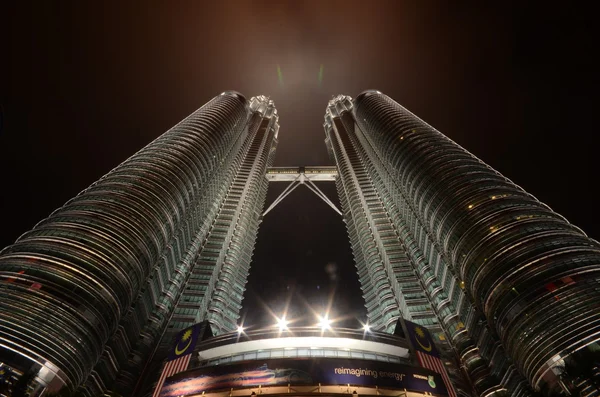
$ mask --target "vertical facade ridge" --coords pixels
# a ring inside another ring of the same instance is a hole
[[[379,255],[369,263],[363,263],[360,259],[364,252],[373,251],[369,246],[362,246],[351,239],[354,254],[357,259],[357,267],[369,276],[360,278],[363,289],[369,323],[373,328],[393,332],[399,316],[384,318],[385,324],[381,324],[381,312],[392,309],[400,310],[402,317],[428,327],[439,341],[449,336],[455,338],[461,336],[460,321],[451,309],[452,302],[445,296],[443,288],[436,280],[428,263],[423,260],[423,253],[410,235],[414,232],[407,227],[405,222],[398,222],[398,211],[382,181],[382,177],[375,168],[375,163],[371,160],[368,145],[355,131],[350,97],[338,97],[330,103],[326,115],[326,142],[334,142],[344,136],[347,144],[333,145],[333,155],[338,167],[343,168],[340,158],[347,159],[349,155],[360,159],[353,171],[355,175],[345,175],[340,171],[340,186],[361,177],[364,182],[354,190],[359,202],[353,212],[345,207],[345,212],[351,219],[351,224],[356,222],[357,218],[368,217],[372,222],[366,222],[358,227],[372,244],[379,249]],[[462,340],[463,351],[468,353],[469,370],[479,373],[474,383],[480,391],[489,394],[500,389],[498,382],[494,382],[472,343],[466,343]],[[450,365],[449,372],[454,384],[461,390],[469,390],[457,365]],[[448,344],[440,343],[445,360],[455,363],[455,355]],[[375,282],[382,296],[396,298],[395,306],[371,292]],[[346,109],[341,109],[338,102],[347,102]],[[414,214],[410,212],[409,219],[414,219]],[[405,206],[404,211],[411,211]]]
[[[390,204],[389,212],[400,237],[400,244],[407,252],[414,272],[418,277],[416,283],[425,296],[430,305],[429,310],[437,319],[432,323],[422,323],[435,333],[440,341],[440,350],[446,354],[447,359],[459,357],[474,389],[481,395],[489,395],[497,393],[503,393],[504,389],[498,376],[502,371],[498,365],[490,367],[490,359],[492,354],[505,358],[501,349],[496,348],[490,353],[490,343],[481,344],[486,348],[480,348],[465,327],[464,320],[458,313],[470,310],[475,319],[482,318],[473,309],[454,273],[453,269],[447,265],[446,257],[424,226],[423,219],[413,204],[406,200],[404,192],[396,189],[390,179],[389,170],[385,166],[369,138],[357,125],[355,129],[357,138],[374,161],[373,173],[378,175],[385,182],[379,185],[379,191]],[[461,375],[454,361],[448,369],[455,382],[460,382]],[[448,340],[450,344],[441,342]],[[516,382],[512,378],[511,385]],[[516,381],[522,383],[523,378]]]
[[[72,388],[84,384],[89,392],[96,393],[115,387],[129,394],[143,372],[153,368],[144,364],[151,360],[162,362],[161,352],[156,350],[182,325],[181,318],[196,321],[196,314],[189,316],[188,310],[201,308],[211,297],[198,293],[194,302],[187,299],[198,285],[192,280],[205,279],[200,253],[210,249],[210,235],[237,181],[248,188],[238,222],[248,222],[249,226],[228,225],[232,236],[239,234],[245,242],[238,257],[243,263],[235,272],[234,282],[228,283],[223,276],[221,283],[231,286],[232,299],[230,320],[222,329],[230,329],[239,308],[259,220],[249,217],[264,200],[266,185],[262,182],[267,165],[273,159],[278,123],[273,102],[264,97],[253,98],[249,101],[237,92],[224,92],[187,117],[70,200],[0,253],[0,350],[10,357],[16,367],[39,369],[38,382],[55,390],[65,385]],[[245,164],[250,166],[252,177],[244,181]],[[262,145],[251,146],[258,139]]]
[[[469,374],[474,387],[480,395],[509,392],[513,395],[531,394],[528,384],[536,390],[564,390],[559,375],[561,365],[576,365],[571,357],[579,351],[597,346],[600,314],[594,301],[600,301],[597,285],[600,269],[599,244],[545,205],[451,140],[380,92],[371,90],[358,96],[352,104],[348,106],[349,97],[338,97],[329,103],[328,114],[335,115],[325,123],[327,145],[337,164],[341,147],[335,147],[330,131],[343,121],[344,129],[369,160],[363,162],[399,238],[400,245],[405,251],[444,333]],[[356,216],[345,207],[346,217]],[[400,287],[399,294],[404,295],[408,289]],[[346,117],[340,107],[346,107]],[[565,329],[555,324],[566,324]]]
[[[145,378],[156,379],[173,339],[179,331],[201,321],[208,320],[214,333],[218,334],[236,330],[252,254],[258,230],[260,213],[266,197],[267,183],[265,176],[266,169],[273,161],[277,142],[276,137],[279,127],[277,113],[273,102],[265,96],[251,98],[249,106],[251,114],[240,142],[241,146],[235,151],[235,157],[226,171],[219,196],[210,202],[214,212],[207,219],[208,228],[204,234],[192,260],[187,277],[178,288],[179,293],[173,301],[173,308],[155,349],[151,367],[146,370]],[[145,395],[152,383],[146,383],[139,388],[138,395]]]

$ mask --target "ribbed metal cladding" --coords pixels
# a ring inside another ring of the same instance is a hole
[[[145,395],[148,390],[153,390],[153,384],[159,377],[160,369],[172,345],[174,336],[181,330],[201,321],[209,320],[213,334],[236,330],[240,313],[242,300],[267,189],[268,181],[265,177],[266,170],[274,160],[279,125],[275,104],[268,97],[258,96],[250,99],[249,106],[251,114],[246,124],[245,131],[225,162],[227,166],[214,176],[215,185],[214,194],[206,195],[211,209],[202,212],[203,226],[195,233],[196,238],[185,256],[175,255],[179,261],[173,274],[178,276],[163,288],[167,293],[159,299],[158,307],[162,307],[152,318],[160,317],[161,321],[152,321],[159,327],[146,326],[141,334],[149,334],[149,328],[160,330],[153,339],[149,338],[139,345],[140,361],[145,362],[150,355],[144,355],[142,350],[152,350],[151,359],[140,378],[140,366],[124,365],[117,377],[120,395]],[[130,385],[138,383],[134,393]],[[180,245],[186,246],[183,238]]]
[[[29,358],[55,372],[65,384],[78,385],[84,380],[98,360],[108,339],[115,333],[118,323],[125,314],[174,234],[179,228],[188,210],[204,193],[212,174],[218,169],[236,139],[244,130],[246,121],[250,113],[248,104],[244,97],[234,92],[226,92],[216,97],[75,197],[0,253],[0,349],[7,349]]]
[[[418,219],[432,238],[478,308],[484,313],[488,324],[500,337],[504,348],[523,375],[537,388],[547,381],[553,388],[557,380],[550,369],[571,353],[600,339],[600,245],[522,189],[380,92],[368,91],[356,98],[354,111],[356,121],[391,177],[390,181],[417,213]]]
[[[273,165],[279,127],[277,111],[273,101],[264,96],[251,98],[250,107],[257,119],[256,128],[252,130],[247,151],[224,201],[218,218],[220,222],[210,234],[216,244],[213,248],[221,246],[222,254],[217,260],[214,275],[214,284],[207,289],[207,295],[211,298],[208,307],[208,318],[215,334],[237,330],[242,305],[242,301],[251,261],[268,187],[268,181],[265,176],[268,167]],[[229,225],[227,233],[223,233],[227,224]],[[200,311],[201,317],[205,313]]]
[[[362,288],[370,326],[374,329],[393,332],[398,315],[427,327],[438,342],[438,347],[442,354],[452,381],[458,393],[469,394],[471,389],[461,371],[453,347],[462,359],[464,368],[469,374],[473,386],[479,394],[488,396],[502,390],[499,379],[491,375],[486,361],[482,359],[473,341],[464,331],[464,326],[457,315],[456,303],[461,291],[443,269],[443,265],[423,230],[404,201],[393,204],[393,198],[398,197],[398,193],[390,189],[377,156],[355,125],[352,109],[352,98],[340,95],[330,101],[325,118],[326,145],[339,170],[336,182]]]
[[[366,159],[361,147],[357,145],[342,118],[350,113],[352,106],[351,98],[340,96],[330,102],[326,113],[324,126],[326,135],[326,141],[331,157],[337,165],[339,177],[336,181],[338,193],[344,214],[344,219],[348,231],[367,311],[368,323],[372,329],[393,333],[397,321],[400,316],[413,320],[413,311],[406,298],[415,298],[412,305],[421,306],[422,291],[418,286],[412,285],[414,294],[403,293],[395,274],[399,273],[400,278],[407,274],[410,283],[417,281],[412,269],[405,270],[408,261],[367,169]],[[434,317],[429,312],[427,317]]]

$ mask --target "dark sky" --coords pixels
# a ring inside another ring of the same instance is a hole
[[[546,3],[486,6],[481,2],[459,5],[454,2],[240,1],[139,3],[103,2],[13,2],[12,8],[1,6],[0,91],[3,124],[0,134],[0,211],[1,215],[0,246],[6,246],[56,208],[218,93],[233,89],[247,95],[270,94],[279,110],[281,129],[276,165],[310,165],[331,164],[325,149],[322,122],[327,101],[336,93],[355,95],[370,87],[383,91],[573,222],[594,238],[600,238],[596,189],[598,170],[598,64],[593,59],[599,50],[593,10],[566,4],[553,8]],[[279,314],[291,298],[290,317],[310,315],[309,307],[320,313],[332,298],[332,317],[347,316],[341,325],[352,325],[365,314],[342,219],[302,187],[265,218],[259,234],[244,307],[246,326],[270,322],[265,306]],[[271,187],[267,200],[269,204],[284,186]],[[335,190],[332,185],[322,187],[335,199]],[[282,71],[283,85],[278,80],[277,65]],[[317,78],[323,64],[322,84]]]

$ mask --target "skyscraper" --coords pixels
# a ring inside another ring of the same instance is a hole
[[[236,92],[223,92],[72,199],[0,253],[0,356],[15,367],[40,369],[38,381],[55,389],[65,384],[74,387],[84,384],[92,392],[114,387],[125,395],[129,394],[143,371],[159,366],[175,333],[190,324],[209,319],[215,333],[235,329],[267,186],[264,175],[274,156],[279,125],[276,110],[272,101],[262,95],[248,100]]]
[[[370,325],[375,329],[392,332],[396,319],[401,316],[428,327],[436,336],[447,357],[458,357],[474,389],[482,396],[498,394],[527,395],[533,389],[558,390],[571,387],[560,380],[559,373],[576,352],[597,347],[600,331],[600,245],[535,198],[385,95],[377,91],[366,91],[354,99],[341,95],[330,101],[325,117],[326,144],[341,176],[336,182],[367,308]]]
[[[335,180],[368,314],[363,340],[369,329],[401,335],[397,320],[402,317],[427,328],[434,337],[458,394],[529,396],[535,390],[583,389],[588,396],[594,395],[591,377],[581,370],[573,383],[560,372],[584,369],[586,353],[598,348],[600,325],[600,245],[536,199],[382,93],[369,90],[354,99],[340,95],[330,101],[325,118],[326,145],[338,171],[323,167],[292,167],[266,172],[273,162],[279,129],[277,112],[271,99],[261,96],[247,100],[238,93],[225,91],[100,179],[0,252],[0,358],[15,368],[37,370],[38,383],[51,389],[82,386],[91,395],[111,388],[125,395],[145,395],[151,388],[177,332],[199,322],[208,323],[216,335],[235,330],[269,180],[293,181],[274,205],[295,187],[323,172],[321,180]],[[314,192],[339,213],[337,207],[314,186]],[[395,358],[408,361],[407,350]]]

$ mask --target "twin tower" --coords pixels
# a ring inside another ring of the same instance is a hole
[[[208,321],[216,334],[236,330],[253,250],[268,187],[267,172],[274,160],[279,128],[277,112],[272,101],[262,95],[248,100],[237,92],[223,92],[76,196],[0,253],[0,362],[23,370],[36,369],[38,381],[49,386],[84,387],[85,391],[121,390],[123,395],[140,394],[138,380],[158,371],[177,332],[200,321]],[[453,379],[466,379],[471,388],[459,394],[528,396],[542,389],[547,394],[569,388],[561,376],[566,367],[583,366],[574,357],[597,349],[600,336],[600,245],[535,198],[379,91],[366,91],[354,99],[339,95],[329,102],[325,116],[325,143],[338,171],[335,181],[372,329],[392,333],[400,316],[427,327],[437,340]]]

